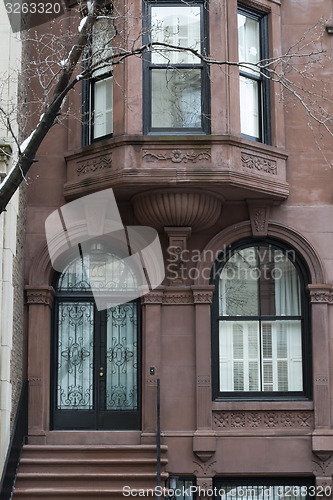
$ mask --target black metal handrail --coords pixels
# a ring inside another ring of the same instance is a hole
[[[160,380],[158,377],[157,382],[157,487],[160,487],[161,483],[161,438],[160,417]],[[161,498],[161,494],[157,494],[157,498]]]
[[[0,500],[10,500],[12,497],[23,444],[28,433],[28,381],[24,381],[22,388],[18,406],[13,428],[2,475],[0,486]]]

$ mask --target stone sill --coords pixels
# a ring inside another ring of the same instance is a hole
[[[73,151],[68,151],[65,155],[66,161],[75,159],[88,154],[97,153],[117,147],[125,145],[135,145],[139,146],[152,145],[170,145],[174,146],[181,145],[190,145],[195,144],[204,146],[212,143],[233,145],[240,147],[245,147],[257,152],[266,152],[271,155],[283,159],[287,160],[287,154],[284,150],[258,142],[245,139],[241,137],[230,135],[214,135],[210,134],[186,135],[124,135],[112,137],[104,140],[99,141]]]
[[[212,403],[212,407],[213,411],[270,411],[279,410],[283,411],[302,410],[313,410],[314,406],[313,401],[218,401]]]

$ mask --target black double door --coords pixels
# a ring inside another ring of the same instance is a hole
[[[127,430],[140,428],[140,379],[139,375],[140,363],[139,309],[137,300],[101,311],[97,311],[93,300],[58,300],[56,305],[54,341],[53,369],[52,380],[53,405],[52,412],[54,429]]]

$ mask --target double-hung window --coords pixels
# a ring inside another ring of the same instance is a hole
[[[267,72],[263,66],[269,55],[267,27],[267,16],[259,12],[244,6],[238,6],[238,48],[240,68],[240,107],[241,133],[243,137],[253,140],[270,144],[271,139],[270,126],[270,110],[269,81]]]
[[[145,41],[152,44],[152,51],[144,56],[145,121],[145,133],[151,132],[182,133],[203,133],[208,132],[208,110],[209,106],[207,76],[207,70],[202,60],[190,50],[203,54],[207,49],[207,32],[205,24],[205,11],[203,2],[196,2],[162,1],[146,3],[146,13],[147,25],[145,29]]]
[[[306,272],[298,260],[295,252],[267,242],[245,244],[227,250],[214,271],[216,287],[213,304],[213,320],[212,331],[214,395],[216,399],[227,397],[240,398],[305,398],[309,396],[310,388],[310,344],[308,336],[308,314],[305,296]]]
[[[87,64],[91,64],[92,70],[90,81],[86,81],[83,94],[84,98],[83,109],[84,114],[87,118],[83,132],[83,144],[85,145],[90,143],[112,135],[113,131],[113,84],[112,61],[111,59],[114,34],[114,30],[111,16],[105,15],[97,19],[93,27],[91,49],[87,59]]]

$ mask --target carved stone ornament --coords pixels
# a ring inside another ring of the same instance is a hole
[[[219,194],[195,189],[162,189],[160,190],[153,190],[141,193],[133,197],[131,201],[133,205],[135,214],[139,222],[143,225],[153,227],[160,231],[167,227],[191,227],[193,231],[197,231],[211,227],[217,223],[221,216],[223,199]]]
[[[259,156],[258,156],[243,152],[241,152],[241,156],[242,168],[249,169],[256,172],[262,172],[273,175],[277,175],[277,161]]]
[[[269,412],[263,411],[246,411],[242,412],[238,411],[226,411],[222,412],[218,411],[213,412],[213,425],[215,429],[228,430],[280,429],[281,430],[291,429],[298,430],[311,430],[314,426],[314,417],[313,412],[303,411],[296,411],[273,411]]]
[[[320,456],[321,455],[316,453],[315,456],[316,458],[312,461],[314,465],[313,468],[313,473],[316,477],[321,479],[325,478],[328,480],[332,480],[333,468],[333,458],[331,453],[329,454],[324,454]]]
[[[54,295],[55,293],[53,288],[48,286],[44,287],[37,287],[26,285],[27,301],[28,304],[38,304],[52,306]]]
[[[268,226],[270,210],[270,205],[266,204],[262,204],[258,205],[258,203],[254,202],[248,201],[248,205],[251,224],[252,234],[253,232],[253,237],[263,237],[267,236],[268,232]]]
[[[194,470],[194,474],[198,476],[205,476],[212,477],[217,473],[212,468],[216,462],[217,461],[207,462],[201,462],[193,461],[193,462],[198,468]]]
[[[308,285],[308,287],[310,295],[310,303],[314,304],[316,303],[321,304],[319,303],[333,304],[333,287],[330,285]]]
[[[167,290],[163,293],[153,291],[141,297],[141,301],[143,305],[155,305],[159,304],[168,305],[184,305],[193,304],[193,295],[191,289],[185,290],[175,290]]]
[[[202,304],[206,303],[207,304],[211,304],[213,292],[209,291],[204,292],[202,291],[196,290],[198,291],[193,290],[193,296],[195,305],[196,304]]]
[[[143,159],[147,162],[161,162],[170,161],[175,164],[184,163],[189,163],[206,162],[211,159],[211,154],[210,149],[192,150],[185,150],[175,149],[161,152],[153,150],[144,150],[142,155]]]
[[[77,162],[77,175],[79,176],[90,173],[94,173],[94,172],[112,168],[112,153],[110,153],[105,155],[83,161]]]

